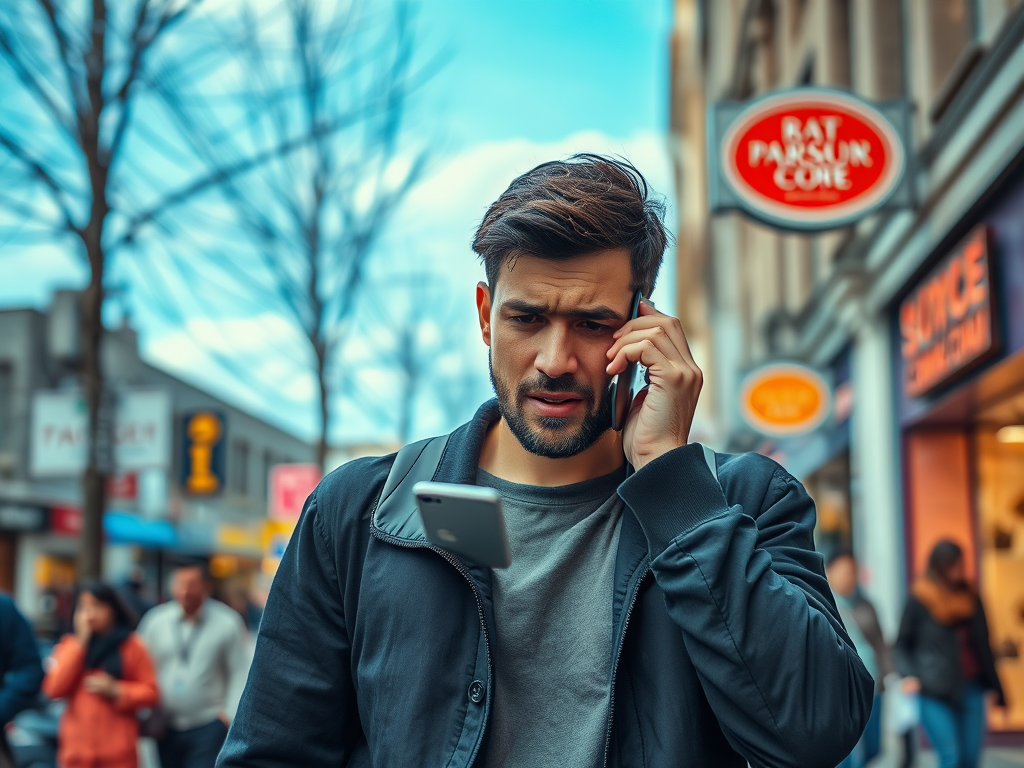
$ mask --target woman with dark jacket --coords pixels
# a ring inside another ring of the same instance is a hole
[[[85,586],[80,592],[74,617],[75,634],[65,636],[54,650],[51,666],[43,682],[43,691],[52,698],[65,698],[69,701],[59,724],[59,761],[62,768],[137,768],[138,710],[154,707],[158,700],[158,691],[152,663],[143,643],[134,632],[135,619],[116,591],[108,584],[97,582]]]
[[[919,691],[921,696],[921,722],[936,752],[940,768],[975,768],[979,761],[985,727],[986,699],[990,693],[1002,707],[1006,705],[989,640],[988,626],[980,599],[967,583],[962,549],[952,541],[944,540],[937,543],[930,554],[926,574],[914,584],[904,612],[896,645],[896,663],[899,671],[906,679],[902,682],[906,693]]]

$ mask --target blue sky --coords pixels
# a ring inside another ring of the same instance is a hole
[[[413,97],[408,122],[411,138],[431,143],[430,170],[396,215],[373,257],[367,287],[341,362],[352,379],[351,390],[338,395],[332,442],[385,442],[395,437],[394,401],[398,396],[395,371],[386,360],[397,339],[377,322],[382,302],[407,314],[419,297],[393,288],[400,273],[430,268],[434,300],[445,310],[427,314],[415,336],[429,364],[414,401],[411,438],[446,431],[468,415],[490,392],[486,374],[486,351],[474,326],[473,289],[483,273],[469,247],[472,232],[486,208],[514,176],[538,163],[580,151],[616,152],[633,160],[655,188],[672,202],[671,170],[666,137],[671,0],[423,0],[417,14],[422,56],[441,56],[445,67]],[[182,324],[148,313],[145,300],[128,298],[143,354],[149,361],[300,435],[312,436],[317,428],[313,379],[289,363],[300,340],[286,322],[271,315],[253,316],[227,304],[212,313],[199,302],[183,302],[190,312]],[[54,287],[82,285],[87,276],[80,255],[53,243],[13,247],[0,239],[0,306],[45,306]],[[240,380],[217,362],[225,353],[253,374]],[[654,295],[661,307],[671,310],[671,292],[664,287]],[[670,287],[674,270],[669,257],[659,284]],[[440,408],[438,393],[460,395]],[[666,223],[674,230],[673,209]]]
[[[661,131],[667,121],[668,34],[671,22],[669,0],[438,0],[421,5],[420,16],[426,44],[451,51],[450,63],[433,84],[434,98],[449,105],[446,120],[458,144],[516,137],[541,142],[554,141],[587,128],[623,138],[640,130]]]

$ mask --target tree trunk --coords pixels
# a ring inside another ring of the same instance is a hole
[[[316,460],[322,472],[328,471],[326,464],[328,445],[329,407],[329,392],[325,376],[326,362],[324,354],[317,354],[317,374],[320,396],[321,427],[317,447]]]
[[[87,463],[83,478],[83,524],[78,553],[78,577],[83,580],[100,578],[102,574],[103,534],[103,516],[106,492],[106,481],[110,468],[110,445],[109,414],[104,412],[104,380],[101,362],[102,332],[101,314],[103,301],[102,278],[103,255],[101,250],[97,256],[100,266],[98,270],[91,254],[93,276],[89,286],[83,294],[81,307],[82,355],[81,379],[88,412]]]
[[[78,555],[78,579],[84,580],[101,578],[103,573],[103,519],[106,497],[106,482],[113,465],[112,426],[113,412],[105,391],[101,356],[103,331],[102,316],[105,257],[103,246],[103,233],[107,212],[106,189],[109,158],[101,157],[100,120],[104,107],[102,84],[105,67],[106,6],[104,0],[92,0],[93,16],[90,33],[90,49],[85,56],[89,110],[78,115],[80,139],[88,170],[92,197],[89,222],[81,234],[91,272],[90,284],[83,294],[81,310],[82,354],[81,380],[88,411],[87,462],[83,477],[83,526]]]

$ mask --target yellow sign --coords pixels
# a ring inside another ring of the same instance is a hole
[[[771,436],[791,436],[808,433],[819,427],[827,417],[831,407],[831,391],[824,379],[813,369],[794,363],[776,363],[764,367],[753,372],[745,379],[741,388],[741,409],[743,417],[749,425],[760,433]]]
[[[212,494],[221,490],[223,479],[223,448],[220,444],[223,434],[223,420],[218,414],[208,411],[199,411],[186,417],[184,426],[185,440],[184,470],[183,485],[186,492],[198,495]]]
[[[262,527],[258,525],[254,526],[223,524],[217,528],[216,545],[219,550],[235,553],[254,554],[262,552],[263,548],[263,532]]]
[[[289,541],[295,526],[295,521],[288,521],[266,520],[263,525],[263,543],[264,557],[276,560],[280,559]]]

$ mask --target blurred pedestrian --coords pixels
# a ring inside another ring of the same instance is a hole
[[[0,768],[9,768],[13,763],[3,730],[17,713],[31,705],[39,690],[43,677],[43,671],[38,650],[31,627],[9,596],[0,593]]]
[[[996,672],[987,623],[981,601],[966,579],[962,549],[953,541],[943,540],[937,543],[930,554],[925,575],[916,581],[906,605],[896,645],[896,665],[904,676],[903,687],[906,693],[920,692],[921,722],[937,756],[939,768],[976,768],[981,755],[986,713],[986,699],[1005,707],[1003,691]]]
[[[114,588],[104,582],[92,582],[80,589],[74,616],[74,634],[65,636],[53,651],[52,664],[43,682],[43,691],[53,699],[65,698],[69,701],[61,719],[59,734],[59,761],[62,768],[136,768],[139,728],[137,712],[154,705],[158,699],[158,690],[151,660],[141,640],[134,632],[135,617]]]
[[[172,573],[172,601],[149,610],[139,630],[153,655],[162,692],[161,702],[168,724],[167,732],[158,743],[162,768],[212,768],[225,738],[248,672],[248,662],[245,646],[245,628],[239,615],[231,608],[210,598],[211,588],[206,564],[198,560],[180,564]]]
[[[124,582],[121,594],[128,605],[140,619],[156,604],[145,595],[145,577],[142,568],[136,565],[131,570]]]
[[[881,750],[881,709],[885,678],[892,670],[890,651],[885,641],[874,606],[864,597],[859,588],[857,562],[851,550],[838,548],[832,552],[826,560],[826,574],[842,619],[860,657],[875,681],[875,690],[871,714],[862,736],[851,754],[840,764],[840,768],[863,768],[878,756]]]

